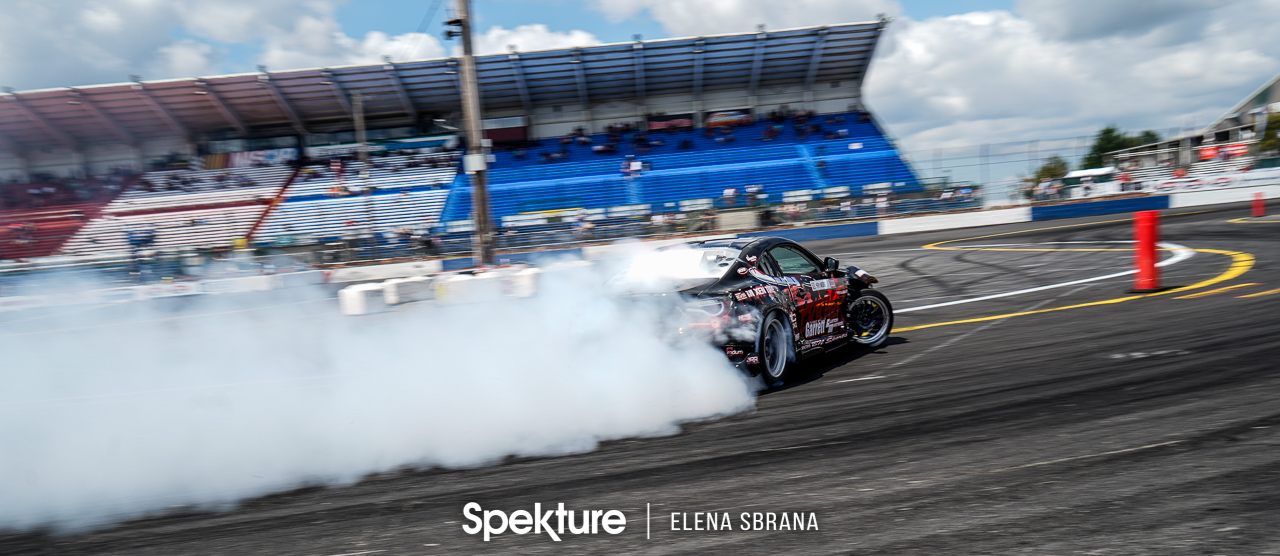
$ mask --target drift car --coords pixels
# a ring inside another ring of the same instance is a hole
[[[754,375],[761,374],[771,385],[785,381],[799,361],[847,344],[877,348],[887,341],[893,322],[892,306],[886,296],[871,287],[878,281],[865,271],[853,266],[841,267],[836,258],[820,259],[801,245],[780,237],[697,240],[663,247],[637,257],[614,281],[631,285],[664,288],[679,300],[678,309],[683,316],[678,333],[708,341],[721,348],[732,363]]]

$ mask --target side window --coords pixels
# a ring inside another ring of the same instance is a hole
[[[783,275],[776,261],[767,253],[763,253],[760,257],[761,266],[768,275],[781,278]]]
[[[803,255],[795,251],[784,246],[772,248],[769,253],[777,263],[784,275],[792,276],[818,273],[819,269]]]

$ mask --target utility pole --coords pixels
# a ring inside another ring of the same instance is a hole
[[[471,176],[475,236],[473,255],[478,266],[493,265],[493,232],[487,188],[487,152],[483,143],[481,105],[472,42],[472,22],[469,0],[456,0],[456,18],[445,23],[450,26],[458,27],[458,31],[449,30],[446,37],[460,36],[463,54],[460,66],[462,106],[468,143],[468,153],[464,160],[464,171]]]

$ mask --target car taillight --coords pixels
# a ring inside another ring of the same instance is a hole
[[[707,315],[713,317],[718,317],[726,314],[729,312],[731,305],[730,301],[726,299],[710,298],[708,299],[703,299],[689,303],[687,306],[690,311]]]

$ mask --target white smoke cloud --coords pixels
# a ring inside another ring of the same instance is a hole
[[[121,320],[92,320],[86,312],[42,325],[65,332],[38,334],[17,325],[0,328],[0,349],[7,357],[0,374],[0,489],[0,529],[45,526],[67,529],[91,527],[180,505],[219,507],[244,498],[313,483],[344,484],[370,473],[407,466],[473,466],[494,462],[507,455],[563,454],[590,450],[602,439],[675,433],[680,422],[740,412],[753,407],[752,384],[707,344],[676,346],[658,340],[645,313],[594,292],[595,277],[557,273],[533,299],[448,307],[427,307],[370,317],[340,317],[333,301],[307,302],[272,301],[272,307],[253,309],[213,297],[183,314],[164,313],[141,303],[110,311]]]

